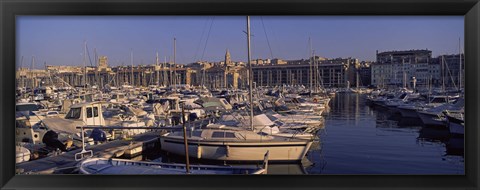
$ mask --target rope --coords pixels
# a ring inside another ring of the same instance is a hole
[[[263,19],[263,17],[260,17],[261,19],[262,24],[264,32],[267,42],[270,52],[270,55],[273,60],[273,57],[274,59],[272,50],[269,40],[265,27]]]
[[[202,53],[201,60],[203,60],[205,52],[208,42],[212,26],[213,26],[213,24],[215,17],[213,17],[210,25],[206,40],[204,48]]]
[[[195,61],[197,60],[197,56],[201,43],[203,39],[204,34],[207,26],[207,24],[209,20],[208,18],[205,22],[204,27],[203,26],[201,37],[196,49],[195,53],[194,58],[193,60]]]

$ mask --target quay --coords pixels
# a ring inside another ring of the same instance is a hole
[[[132,136],[132,139],[126,140],[119,140],[111,141],[97,145],[88,146],[87,149],[93,151],[93,157],[104,158],[115,158],[123,155],[128,157],[133,156],[136,154],[141,154],[142,151],[150,150],[159,144],[159,139],[160,131],[158,130]],[[17,164],[16,169],[17,173],[36,174],[57,174],[68,173],[72,171],[80,161],[75,161],[75,154],[83,150],[80,148],[54,156],[39,159]]]

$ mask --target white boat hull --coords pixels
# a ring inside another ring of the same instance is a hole
[[[458,135],[464,135],[464,125],[462,125],[458,123],[453,122],[449,122],[449,129],[451,134]]]
[[[265,152],[269,151],[269,161],[300,161],[304,158],[312,143],[311,141],[271,142],[206,142],[189,140],[188,144],[189,154],[190,157],[194,157],[198,159],[218,160],[225,161],[263,161]],[[161,136],[161,149],[168,152],[184,156],[185,152],[184,143],[183,139]]]
[[[442,119],[437,114],[433,114],[422,112],[418,112],[418,115],[424,124],[424,125],[435,126],[443,126],[445,125]]]
[[[144,175],[159,174],[186,174],[186,164],[173,164],[157,162],[134,161],[130,160],[118,159],[96,158],[90,158],[81,162],[78,167],[81,174],[130,174],[140,174]],[[199,165],[190,165],[190,174],[263,174],[267,173],[266,169],[262,168],[227,166]]]
[[[397,107],[398,110],[402,116],[403,117],[415,118],[419,118],[419,117],[416,110],[412,109],[407,109],[399,108]]]

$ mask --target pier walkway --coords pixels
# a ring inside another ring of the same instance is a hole
[[[120,140],[110,141],[102,144],[87,146],[86,149],[93,151],[93,157],[109,158],[118,157],[127,154],[136,154],[141,152],[146,149],[152,148],[159,139],[160,131],[152,131],[134,136],[129,140]],[[43,174],[66,173],[75,169],[79,161],[75,161],[75,154],[80,152],[83,149],[79,148],[79,149],[74,150],[60,154],[60,155],[43,158],[22,163],[16,164],[16,169],[17,173],[34,174]]]

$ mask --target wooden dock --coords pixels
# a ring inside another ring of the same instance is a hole
[[[136,155],[141,154],[143,150],[152,149],[159,140],[160,131],[153,131],[133,136],[131,140],[116,140],[97,145],[87,146],[86,150],[93,150],[93,157],[110,158],[119,157],[123,155],[127,157],[132,157]],[[57,174],[68,173],[75,169],[79,161],[75,161],[75,154],[80,152],[83,149],[79,148],[68,152],[61,153],[60,155],[43,158],[22,163],[16,164],[16,169],[17,173],[28,174]]]

